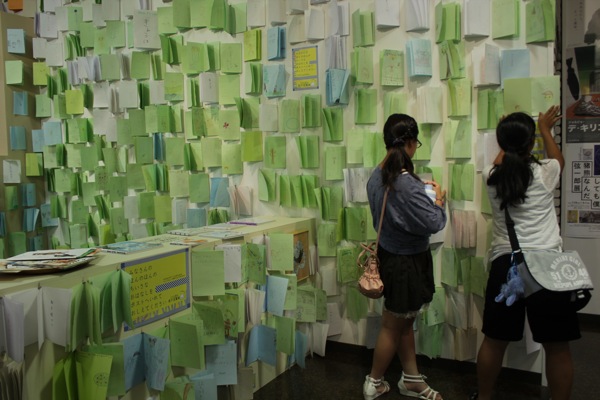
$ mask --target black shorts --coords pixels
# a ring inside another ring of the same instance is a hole
[[[380,260],[380,275],[384,285],[385,308],[393,313],[402,314],[419,311],[423,305],[431,302],[435,291],[435,285],[433,273],[433,265],[431,253],[429,249],[421,253],[410,255],[400,255],[391,253],[380,247],[378,248],[378,256]]]
[[[501,285],[505,283],[510,265],[511,255],[507,254],[499,257],[493,261],[487,284],[482,332],[487,336],[493,339],[505,341],[518,341],[522,339],[526,315],[533,336],[533,340],[538,343],[571,341],[581,337],[577,313],[573,311],[551,309],[543,299],[551,294],[548,290],[542,290],[525,299],[519,300],[509,307],[503,302],[497,303],[494,298],[500,293]]]

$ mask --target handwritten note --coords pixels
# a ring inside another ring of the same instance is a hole
[[[22,29],[7,29],[7,52],[15,54],[25,54],[25,31]]]
[[[21,160],[3,160],[3,181],[6,185],[6,183],[21,183]]]

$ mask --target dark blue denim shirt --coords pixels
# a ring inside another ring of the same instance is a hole
[[[442,207],[435,205],[425,192],[424,183],[408,173],[403,173],[397,177],[393,188],[389,192],[379,241],[379,245],[391,253],[407,255],[420,253],[428,249],[430,235],[443,229],[447,220],[446,212]],[[377,231],[385,192],[386,188],[382,184],[382,170],[378,166],[373,172],[367,184],[367,191],[375,231]]]

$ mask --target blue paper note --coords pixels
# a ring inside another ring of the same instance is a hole
[[[526,47],[525,49],[506,49],[501,52],[500,70],[502,87],[503,87],[505,79],[518,78],[526,78],[530,77],[530,55],[529,51]]]
[[[275,367],[276,365],[276,329],[263,325],[257,325],[252,328],[249,340],[246,361],[246,366],[247,366],[254,362],[259,360]]]
[[[206,209],[202,208],[193,208],[195,209],[189,208],[191,209],[187,209],[187,217],[186,221],[187,225],[187,228],[194,228],[206,226],[207,217],[206,213]]]
[[[284,305],[286,296],[288,283],[288,279],[282,277],[274,276],[267,276],[267,294],[266,296],[267,310],[273,314],[279,316],[283,316]]]
[[[267,29],[267,56],[268,60],[273,60],[284,59],[286,55],[286,28],[281,26],[278,26]]]
[[[0,237],[5,237],[6,235],[6,225],[5,214],[4,212],[0,212]]]
[[[35,152],[43,152],[43,148],[45,144],[44,135],[44,131],[41,129],[34,129],[36,130],[32,130],[31,134],[32,142],[32,151]]]
[[[27,116],[28,114],[28,96],[27,92],[23,91],[13,91],[13,114]]]
[[[265,96],[269,98],[276,97],[281,97],[285,96],[286,92],[286,77],[285,66],[282,64],[278,64],[274,65],[263,65],[263,84],[264,92]]]
[[[190,381],[194,384],[195,399],[217,399],[217,385],[214,374],[208,371],[200,371],[193,375],[189,376]]]
[[[330,69],[326,71],[326,103],[330,106],[340,104],[348,104],[349,100],[349,87],[348,83],[349,81],[350,71],[343,69]]]
[[[157,337],[144,333],[143,336],[143,343],[145,367],[146,384],[149,389],[163,391],[169,370],[169,364],[170,340]]]
[[[10,149],[14,151],[15,150],[26,150],[26,131],[24,126],[10,126],[9,130],[10,134]]]
[[[25,54],[25,31],[22,29],[7,29],[7,52],[15,54]]]
[[[41,235],[36,236],[27,238],[27,249],[30,251],[42,250],[43,243],[43,239]]]
[[[53,218],[51,215],[51,204],[49,203],[45,203],[40,206],[41,213],[42,219],[42,227],[54,227],[58,226],[59,222],[59,218]]]
[[[24,209],[22,229],[26,232],[31,232],[35,230],[35,228],[39,214],[39,209],[35,208],[26,208]]]
[[[44,144],[49,146],[54,145],[61,144],[63,143],[62,130],[61,123],[57,121],[47,121],[42,124],[42,128],[44,132]]]
[[[211,178],[210,207],[230,207],[230,199],[228,190],[229,182],[229,178],[225,177],[215,177]]]
[[[31,207],[36,205],[36,189],[34,183],[25,183],[21,185],[21,199],[23,207]]]
[[[426,39],[410,39],[406,45],[406,60],[408,67],[408,73],[409,77],[432,77],[432,53],[430,40]]]
[[[125,387],[127,391],[144,381],[145,369],[145,355],[143,349],[143,334],[136,334],[123,340],[124,356],[125,382]]]
[[[164,161],[165,159],[165,147],[162,133],[156,133],[153,135],[154,153],[154,159],[157,161]]]
[[[233,341],[229,341],[225,344],[211,345],[205,347],[206,357],[206,369],[214,374],[216,383],[218,385],[237,385],[237,344]]]
[[[305,356],[307,352],[308,348],[308,339],[306,335],[300,331],[295,331],[295,347],[294,358],[296,363],[302,368],[306,368],[305,363]]]

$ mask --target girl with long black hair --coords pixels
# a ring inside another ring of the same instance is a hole
[[[568,342],[581,337],[576,311],[552,310],[542,298],[531,299],[535,296],[544,296],[543,291],[509,305],[495,300],[511,266],[511,247],[507,230],[504,211],[507,207],[511,218],[515,223],[515,229],[520,246],[523,250],[552,249],[561,250],[562,243],[554,203],[554,190],[558,186],[564,163],[564,158],[551,133],[552,128],[560,119],[558,106],[552,106],[544,113],[539,113],[538,124],[548,159],[538,160],[531,153],[534,146],[536,127],[534,120],[526,113],[513,113],[500,120],[496,130],[497,141],[501,149],[493,164],[483,170],[493,214],[493,237],[489,256],[491,267],[487,285],[482,331],[485,336],[478,353],[477,366],[479,392],[472,395],[470,399],[489,400],[496,380],[501,369],[505,351],[509,342],[521,340],[526,316],[535,341],[542,344],[546,354],[545,367],[552,400],[569,400],[573,379],[573,364]]]
[[[398,387],[401,394],[422,399],[442,400],[441,395],[430,387],[419,372],[416,361],[413,323],[416,316],[424,310],[432,300],[435,289],[432,258],[429,246],[429,236],[443,229],[446,223],[445,202],[445,191],[434,181],[423,181],[415,174],[412,159],[419,145],[417,122],[406,114],[393,114],[386,121],[383,132],[387,155],[371,176],[367,185],[368,196],[375,229],[379,227],[384,194],[389,191],[379,240],[378,256],[380,260],[380,273],[384,286],[384,307],[381,327],[374,352],[372,368],[363,385],[364,399],[371,400],[390,391],[390,384],[382,377],[396,353],[399,357],[403,371]],[[434,202],[426,193],[424,184],[430,184],[437,195]]]

